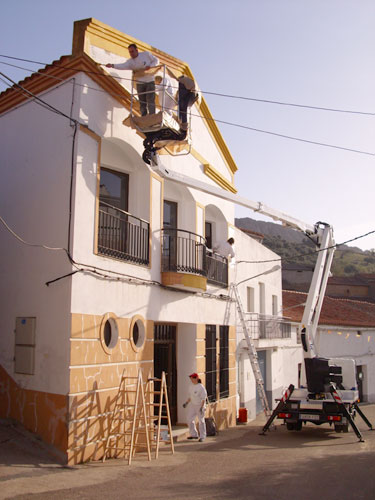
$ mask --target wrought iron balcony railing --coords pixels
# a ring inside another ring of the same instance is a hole
[[[266,315],[254,313],[247,313],[246,318],[247,324],[250,331],[250,336],[254,339],[282,339],[291,338],[291,323],[286,318],[275,316]]]
[[[207,251],[206,257],[207,267],[207,282],[218,285],[228,287],[228,259],[220,254],[213,252]]]
[[[164,228],[162,239],[162,271],[169,271],[196,274],[207,277],[207,282],[225,287],[228,287],[228,258],[206,249],[205,240],[202,236],[192,232],[175,228]]]
[[[131,214],[106,203],[100,200],[99,207],[98,249],[99,254],[127,261],[134,263],[147,265],[149,262],[149,242],[150,228],[148,222]]]
[[[162,231],[162,272],[167,271],[189,273],[206,276],[206,250],[205,241],[203,237],[195,233],[189,231],[173,228],[164,228]]]

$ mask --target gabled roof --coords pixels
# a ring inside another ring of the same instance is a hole
[[[74,22],[73,45],[72,55],[64,56],[23,80],[20,85],[36,95],[56,85],[59,79],[68,79],[80,71],[85,72],[114,98],[130,110],[130,93],[95,62],[88,53],[91,44],[127,58],[129,57],[127,48],[130,43],[136,43],[140,50],[147,50],[153,52],[159,59],[162,64],[166,64],[171,71],[178,76],[185,74],[194,78],[188,64],[165,53],[154,47],[121,32],[92,18]],[[200,112],[208,130],[232,177],[237,168],[232,156],[211,114],[204,98],[202,97],[199,107]],[[0,94],[0,114],[29,99],[17,87],[13,86]],[[234,186],[227,182],[225,188],[235,191]]]
[[[366,302],[346,299],[338,299],[325,296],[319,322],[320,325],[362,327],[375,328],[375,304]],[[283,315],[295,322],[301,322],[304,308],[302,304],[306,303],[307,293],[283,290]]]

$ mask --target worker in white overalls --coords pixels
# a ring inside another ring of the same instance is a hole
[[[188,405],[188,413],[187,417],[190,434],[188,438],[189,440],[198,439],[198,435],[195,422],[197,416],[198,417],[199,427],[199,442],[203,442],[206,437],[205,413],[207,393],[205,388],[202,384],[197,373],[193,373],[189,376],[191,383],[189,390],[189,397],[183,405],[184,409]]]

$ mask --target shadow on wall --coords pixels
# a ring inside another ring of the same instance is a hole
[[[128,376],[128,383],[124,381],[121,388],[114,388],[104,392],[98,390],[98,382],[94,382],[91,390],[86,394],[72,397],[70,401],[68,431],[68,465],[83,463],[90,460],[100,460],[104,454],[109,433],[116,438],[110,441],[111,448],[106,453],[107,457],[116,458],[122,458],[127,457],[129,448],[134,411],[141,419],[145,417],[142,411],[141,398],[136,402],[137,377]],[[147,392],[147,381],[151,371],[143,372],[143,391],[147,402],[151,403],[151,392]],[[136,446],[142,450],[145,446],[142,436],[136,435]],[[146,411],[155,407],[151,404],[147,404]],[[150,418],[149,413],[146,418]]]

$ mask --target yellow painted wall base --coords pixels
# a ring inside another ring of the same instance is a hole
[[[181,273],[173,272],[162,272],[162,283],[163,285],[196,292],[206,291],[207,287],[207,278],[197,275]]]
[[[28,430],[39,435],[44,441],[52,445],[58,450],[66,454],[68,438],[67,425],[67,396],[48,393],[20,388],[17,384],[4,368],[0,366],[0,418],[11,418],[17,420]]]

